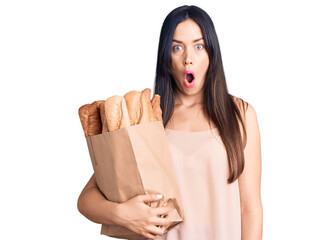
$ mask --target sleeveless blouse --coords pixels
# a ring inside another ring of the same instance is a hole
[[[165,131],[167,136],[181,194],[181,200],[184,216],[184,221],[173,228],[165,234],[156,239],[159,240],[241,240],[241,218],[239,188],[237,180],[231,184],[227,183],[229,173],[229,169],[227,155],[225,147],[216,128],[198,132],[189,132],[170,129],[166,128]]]

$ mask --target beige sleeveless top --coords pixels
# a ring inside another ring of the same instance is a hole
[[[229,170],[226,151],[217,129],[208,130],[199,132],[189,132],[169,129],[165,129],[167,135],[181,193],[181,199],[185,220],[158,239],[159,240],[241,240],[241,223],[240,202],[238,180],[231,184],[227,184]]]

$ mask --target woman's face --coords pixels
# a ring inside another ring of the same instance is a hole
[[[174,33],[171,51],[171,69],[174,80],[178,88],[182,93],[187,94],[193,94],[197,93],[202,90],[209,65],[209,57],[207,52],[205,48],[205,44],[202,33],[201,29],[195,21],[191,19],[187,19],[177,25]]]

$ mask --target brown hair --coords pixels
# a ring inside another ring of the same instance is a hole
[[[164,21],[161,31],[160,36],[158,51],[155,84],[155,93],[161,95],[161,107],[163,115],[164,127],[168,122],[173,114],[174,106],[174,95],[173,91],[176,87],[170,70],[171,58],[171,46],[174,32],[178,24],[183,21],[190,18],[197,22],[201,29],[205,43],[205,47],[209,57],[209,65],[204,86],[204,97],[203,102],[206,116],[208,117],[209,125],[211,120],[217,128],[226,149],[229,166],[229,174],[228,183],[234,182],[242,172],[244,168],[244,148],[246,144],[246,131],[244,118],[248,103],[239,98],[236,98],[228,93],[218,39],[212,20],[205,11],[195,6],[182,6],[171,11]]]

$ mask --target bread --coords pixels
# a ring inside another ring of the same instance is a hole
[[[137,91],[130,91],[124,95],[124,99],[125,99],[128,112],[130,120],[130,124],[133,125],[137,124],[139,121],[141,114],[141,92]]]
[[[100,105],[105,102],[104,101],[104,100],[97,100],[99,101],[95,101],[91,104],[95,105],[98,109],[100,109]]]
[[[162,112],[160,106],[160,96],[156,93],[150,102],[151,94],[151,90],[147,88],[141,92],[137,91],[131,91],[125,94],[124,97],[115,95],[104,101],[103,100],[95,101],[91,104],[86,104],[79,108],[79,114],[83,129],[86,137],[100,134],[104,132],[113,131],[133,125],[155,121],[162,121]]]
[[[127,128],[125,127],[131,126],[130,119],[127,107],[126,102],[124,98],[125,97],[122,97],[121,106],[122,119],[121,120],[120,129],[123,128]]]
[[[102,102],[99,107],[100,109],[100,114],[102,126],[102,133],[107,132],[109,131],[108,124],[105,114],[105,104],[106,103]]]
[[[153,111],[152,108],[150,100],[151,96],[151,91],[148,87],[141,92],[141,115],[140,119],[138,123],[140,124],[153,121],[156,121],[156,119]]]
[[[152,107],[154,115],[156,119],[156,121],[163,121],[162,116],[162,111],[160,107],[160,95],[156,94],[155,94],[152,99],[151,102]]]
[[[81,106],[78,111],[80,119],[82,126],[85,136],[86,137],[87,137],[88,121],[88,109],[90,105],[91,104],[86,104],[82,106]]]
[[[91,136],[99,134],[103,133],[102,132],[102,126],[100,112],[100,104],[105,102],[102,100],[98,100],[100,101],[95,101],[91,104],[91,108],[89,110],[89,126],[88,135]]]
[[[123,97],[115,95],[116,96],[112,96],[105,100],[105,114],[108,126],[109,131],[113,131],[119,129],[122,118],[121,109],[121,102]]]
[[[79,114],[82,126],[84,131],[85,137],[96,135],[101,133],[102,131],[102,126],[100,116],[100,111],[98,107],[101,103],[101,101],[96,101],[91,104],[86,104],[79,108]]]

